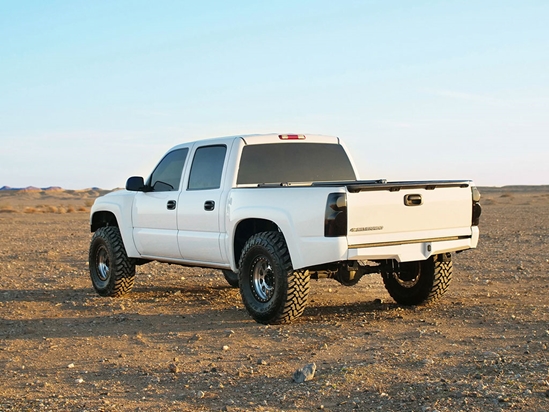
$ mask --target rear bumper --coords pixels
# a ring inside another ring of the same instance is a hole
[[[428,259],[430,256],[442,253],[460,251],[477,247],[479,236],[479,231],[478,227],[472,227],[471,235],[467,236],[456,236],[440,238],[430,238],[398,242],[384,242],[359,245],[354,245],[349,248],[347,255],[347,260],[369,260],[394,259],[400,262],[415,261]]]

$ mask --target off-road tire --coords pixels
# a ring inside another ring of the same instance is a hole
[[[440,299],[444,294],[448,288],[451,281],[453,268],[452,262],[450,254],[443,255],[435,255],[424,261],[408,262],[401,263],[393,262],[393,270],[382,270],[382,276],[385,287],[390,295],[398,304],[407,305],[418,305],[431,303]]]
[[[124,295],[130,292],[134,284],[135,274],[135,262],[127,256],[125,248],[118,228],[113,226],[100,227],[94,234],[91,241],[89,252],[89,267],[92,284],[97,293],[102,296],[119,297]]]
[[[240,291],[243,302],[248,312],[257,323],[270,324],[288,323],[297,318],[302,314],[306,306],[310,287],[309,282],[310,276],[308,271],[294,271],[287,246],[283,236],[280,232],[262,232],[251,237],[244,246],[239,263],[240,273]]]
[[[239,274],[229,270],[222,270],[225,279],[230,286],[234,288],[238,288],[239,286]]]

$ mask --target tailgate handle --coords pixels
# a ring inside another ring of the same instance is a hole
[[[409,194],[404,196],[404,204],[407,206],[418,206],[422,204],[422,196],[419,194]]]

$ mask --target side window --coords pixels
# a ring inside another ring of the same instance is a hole
[[[180,183],[183,169],[189,148],[185,148],[172,151],[165,156],[154,170],[147,184],[152,187],[154,192],[175,191],[179,190]]]
[[[226,146],[217,145],[219,146],[207,146],[198,148],[195,153],[190,174],[188,188],[190,190],[197,190],[216,189],[220,187],[222,171],[223,169],[226,151]]]

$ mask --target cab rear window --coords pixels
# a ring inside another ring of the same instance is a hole
[[[312,143],[283,143],[279,144],[265,144],[244,146],[242,153],[237,180],[237,184],[261,184],[305,182],[355,181],[356,177],[350,162],[342,146],[338,144]]]

